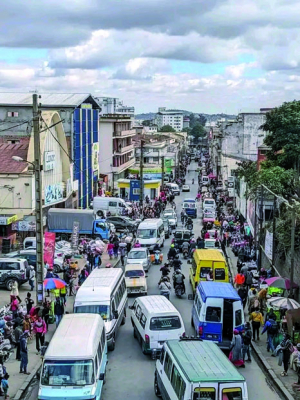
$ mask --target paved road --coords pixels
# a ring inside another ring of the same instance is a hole
[[[141,348],[136,339],[133,338],[133,331],[130,320],[130,309],[128,313],[125,325],[121,327],[117,338],[115,351],[109,353],[109,361],[107,369],[107,377],[103,395],[103,400],[111,400],[129,398],[132,400],[138,400],[143,399],[152,400],[156,399],[153,388],[155,362],[148,357],[142,354]],[[254,359],[251,364],[247,363],[246,368],[240,370],[248,382],[249,400],[256,399],[266,399],[279,400],[280,398],[268,385],[265,376]],[[178,299],[172,294],[170,299],[181,314],[184,320],[186,333],[189,335],[193,333],[191,326],[191,314],[192,302],[186,298]],[[157,283],[160,277],[159,266],[152,266],[148,275],[148,295],[159,293]],[[187,182],[191,188],[191,193],[185,193],[176,197],[177,210],[180,214],[180,206],[184,197],[196,197],[197,185],[191,185],[193,177],[197,183],[197,173],[192,171],[188,173]],[[183,271],[187,279],[187,293],[191,293],[188,278],[189,267],[186,261],[183,261]],[[194,223],[195,238],[200,233],[201,227],[199,218]],[[32,394],[26,398],[33,400],[37,398],[37,387],[35,384]],[[167,239],[163,251],[165,260],[171,239]],[[134,299],[130,297],[129,304],[132,304]],[[197,168],[194,163],[190,169]],[[180,221],[177,227],[181,227]]]

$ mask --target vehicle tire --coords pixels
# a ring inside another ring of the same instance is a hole
[[[159,398],[163,397],[161,395],[161,393],[158,386],[157,377],[155,373],[154,385],[154,389],[155,395]]]
[[[141,343],[142,348],[142,352],[145,356],[146,355],[148,354],[146,349],[144,340],[142,340],[142,345]]]
[[[191,317],[191,325],[194,329],[195,328],[194,324],[193,317]]]
[[[55,264],[53,266],[53,272],[56,273],[60,273],[61,271],[61,267],[59,266],[61,265]]]
[[[126,321],[126,312],[124,311],[123,317],[121,323],[121,325],[125,325]]]
[[[96,214],[99,218],[103,219],[104,217],[104,212],[102,210],[98,210]]]
[[[7,279],[5,283],[5,285],[6,289],[10,291],[12,287],[13,283],[16,279],[10,279],[12,278],[8,279]],[[19,282],[18,283],[19,285]]]
[[[133,336],[136,340],[137,338],[137,336],[136,329],[137,328],[133,327]]]
[[[115,349],[115,335],[113,335],[112,342],[109,347],[110,352],[111,351],[114,351]]]

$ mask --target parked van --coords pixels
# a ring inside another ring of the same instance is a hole
[[[209,177],[205,175],[202,175],[202,185],[207,186],[209,185]]]
[[[144,354],[154,354],[160,351],[165,341],[172,339],[177,339],[183,335],[185,331],[183,320],[179,312],[165,296],[157,295],[154,296],[138,297],[130,308],[132,309],[131,319],[134,337],[140,341],[142,346],[142,350]]]
[[[140,243],[142,247],[149,247],[157,244],[161,247],[164,247],[165,235],[164,225],[162,219],[158,218],[158,219],[153,218],[151,219],[146,219],[139,224],[137,232],[136,239]]]
[[[142,294],[147,295],[147,288],[146,275],[142,263],[137,263],[133,264],[127,264],[125,267],[125,281],[128,294]]]
[[[195,199],[187,198],[188,199],[184,199],[183,204],[183,208],[186,214],[191,217],[196,218],[197,218],[197,212],[196,203]]]
[[[36,248],[36,237],[26,237],[23,242],[23,246],[25,250],[26,249],[30,247],[31,248]]]
[[[212,270],[213,272],[213,280],[220,282],[229,282],[229,278],[228,267],[225,258],[218,250],[196,249],[193,254],[192,265],[190,269],[190,280],[194,294],[199,281],[205,281],[208,273]]]
[[[127,203],[123,199],[115,197],[109,197],[95,196],[92,203],[94,212],[98,217],[103,218],[105,217],[107,212],[109,211],[111,215],[123,215],[124,210],[127,209],[129,213],[130,211],[131,213],[131,207],[129,207]]]
[[[69,314],[64,316],[53,336],[45,354],[41,374],[38,399],[93,399],[101,399],[102,392],[105,376],[107,360],[107,346],[104,323],[99,315],[91,314]]]
[[[211,340],[218,343],[221,348],[228,349],[232,340],[234,328],[240,331],[244,329],[244,314],[242,301],[236,291],[230,283],[221,283],[208,281],[206,282],[200,282],[197,288],[192,309],[192,325],[195,329],[195,334],[206,340]]]
[[[216,203],[214,199],[208,197],[203,200],[203,210],[214,210],[215,212],[216,207]]]
[[[77,292],[74,304],[74,313],[86,313],[99,314],[104,321],[107,338],[107,341],[109,350],[114,350],[117,333],[120,325],[124,325],[126,321],[126,309],[128,301],[124,274],[122,268],[116,268],[104,269],[94,269],[87,279],[84,282]]]
[[[172,340],[165,342],[159,360],[156,361],[156,365],[154,379],[154,390],[157,397],[161,397],[164,400],[196,400],[200,399],[217,400],[248,400],[248,394],[246,380],[238,371],[235,367],[215,344],[209,341],[202,341],[196,338],[183,338],[180,340]]]

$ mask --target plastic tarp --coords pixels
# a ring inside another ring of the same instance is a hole
[[[48,226],[50,231],[71,231],[72,233],[73,227],[73,222],[78,220],[79,224],[79,231],[92,231],[93,227],[93,223],[95,219],[94,215],[93,210],[59,209],[50,209],[48,212]]]

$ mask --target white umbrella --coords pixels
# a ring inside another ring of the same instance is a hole
[[[288,309],[288,310],[292,309],[296,309],[300,308],[300,304],[296,301],[292,299],[283,297],[276,297],[272,298],[267,301],[269,306],[283,309]]]

